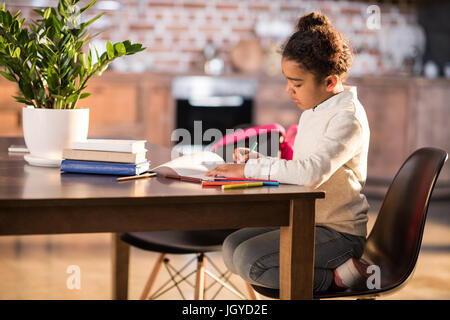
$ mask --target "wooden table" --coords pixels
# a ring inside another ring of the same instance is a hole
[[[324,197],[324,193],[299,186],[285,185],[270,187],[229,190],[225,191],[213,188],[202,188],[200,184],[178,181],[161,177],[117,183],[115,176],[60,173],[59,168],[34,167],[24,163],[23,154],[7,154],[8,145],[24,143],[22,138],[0,138],[0,235],[60,234],[67,233],[94,233],[105,232],[112,233],[112,298],[127,300],[129,247],[119,239],[122,232],[143,231],[214,229],[272,226],[281,226],[280,257],[280,298],[285,299],[311,299],[313,290],[314,226],[315,199]],[[168,161],[170,157],[170,150],[149,143],[149,157],[153,166]]]

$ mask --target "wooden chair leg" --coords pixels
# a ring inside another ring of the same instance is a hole
[[[206,297],[206,277],[207,279],[206,274],[206,258],[204,258],[204,275],[203,279],[204,277],[203,286],[203,300],[204,300],[208,299]]]
[[[150,293],[154,283],[157,275],[164,261],[166,254],[162,253],[161,253],[156,261],[149,278],[147,282],[141,295],[141,300],[149,300],[150,298]]]
[[[205,282],[205,268],[206,260],[203,253],[199,253],[198,256],[197,268],[196,277],[196,281],[194,297],[195,300],[204,300]]]
[[[251,300],[261,300],[261,298],[260,296],[247,281],[245,281],[248,293],[249,293],[250,299]]]

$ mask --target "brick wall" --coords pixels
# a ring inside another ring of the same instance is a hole
[[[230,68],[228,53],[240,40],[256,39],[255,24],[273,21],[281,21],[293,26],[298,17],[313,10],[318,10],[329,16],[332,22],[352,43],[356,56],[352,71],[352,75],[413,73],[414,56],[421,52],[423,43],[416,19],[416,10],[410,5],[381,4],[381,30],[370,30],[366,24],[368,17],[367,8],[371,3],[354,1],[292,0],[122,0],[117,0],[121,6],[119,10],[108,10],[102,18],[92,25],[92,32],[103,31],[99,39],[115,41],[122,41],[126,39],[142,43],[148,48],[145,52],[122,59],[112,66],[120,71],[133,71],[138,72],[146,70],[174,73],[201,72],[204,61],[203,50],[206,43],[216,47],[220,56],[225,60],[225,65]],[[260,38],[263,49],[268,51],[271,43],[281,43],[281,39]],[[36,17],[30,7],[21,7],[24,17]],[[14,0],[6,1],[9,9],[15,9]],[[398,50],[395,44],[402,40],[402,50]],[[92,15],[97,14],[96,10],[90,9]],[[103,45],[99,40],[98,44]]]

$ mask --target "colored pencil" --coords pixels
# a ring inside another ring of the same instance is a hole
[[[152,177],[157,175],[157,173],[153,172],[149,173],[146,173],[138,175],[133,176],[129,176],[117,178],[117,181],[124,181],[140,179],[145,178]]]
[[[256,182],[252,183],[246,183],[238,184],[224,185],[222,186],[222,190],[226,190],[230,189],[241,188],[260,187],[264,186],[263,185],[263,183],[261,182]]]
[[[219,178],[215,177],[214,180],[215,181],[245,181],[268,182],[279,182],[276,180],[271,180],[257,179],[253,179],[241,178],[231,177]]]
[[[254,144],[250,147],[248,154],[251,154],[256,148],[258,144],[255,140]]]
[[[244,184],[249,182],[243,181],[232,181],[226,180],[228,181],[211,181],[213,182],[208,181],[204,181],[202,182],[202,186],[218,186],[236,184]],[[262,182],[263,184],[263,186],[278,186],[279,184],[278,182],[264,181],[254,181],[257,182]]]

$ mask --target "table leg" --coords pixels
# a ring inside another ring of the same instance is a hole
[[[128,283],[129,251],[129,245],[122,241],[121,241],[119,233],[113,233],[112,236],[111,246],[112,270],[112,300],[124,300],[128,299]]]
[[[315,237],[315,230],[314,226],[315,220],[315,199],[296,199],[290,201],[290,217],[289,226],[281,227],[280,234],[280,299],[313,299],[314,255]]]

